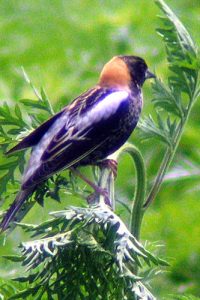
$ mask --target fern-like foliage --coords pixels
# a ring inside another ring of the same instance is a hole
[[[53,111],[49,101],[48,97],[43,88],[41,88],[41,92],[38,91],[33,84],[27,74],[23,68],[23,73],[25,78],[27,82],[31,87],[37,97],[37,100],[23,99],[20,101],[28,112],[29,122],[25,116],[24,111],[17,103],[14,108],[10,108],[6,102],[0,107],[0,135],[1,151],[1,155],[5,155],[5,153],[13,144],[13,142],[18,142],[27,135],[44,120],[42,117],[41,111],[46,113],[46,118],[51,115]],[[18,172],[23,173],[25,162],[24,156],[24,152],[17,152],[7,157],[6,163],[1,163],[0,168],[1,173],[0,180],[1,183],[0,188],[0,193],[1,195],[7,191],[8,185],[10,181],[17,184],[16,178]],[[13,188],[9,185],[9,191]],[[26,108],[31,108],[31,112]],[[18,188],[13,186],[14,190]]]
[[[25,70],[22,67],[23,74],[26,81],[29,85],[37,98],[36,100],[28,99],[20,99],[20,105],[17,104],[11,109],[6,102],[0,107],[0,139],[1,147],[0,156],[4,157],[7,150],[13,146],[13,143],[17,143],[43,122],[47,118],[54,114],[54,112],[49,99],[43,87],[39,92],[32,82]],[[19,188],[19,181],[15,178],[19,178],[18,173],[23,174],[25,163],[25,155],[24,151],[20,151],[6,157],[6,162],[0,163],[0,196],[1,194],[0,200],[3,202],[13,194],[14,198]],[[23,217],[30,209],[35,204],[35,200],[42,205],[45,197],[50,197],[58,201],[60,200],[59,194],[59,190],[64,187],[65,188],[72,189],[72,181],[71,183],[64,177],[60,175],[55,175],[49,179],[43,184],[41,184],[40,188],[35,192],[33,201],[30,199],[24,203],[21,211],[18,215],[16,221],[20,221]],[[5,214],[1,211],[1,215]]]
[[[170,147],[174,148],[184,125],[187,120],[192,107],[198,97],[200,92],[199,71],[200,66],[198,50],[190,35],[182,23],[166,4],[163,0],[157,0],[155,1],[164,14],[160,19],[162,24],[162,28],[157,29],[158,34],[162,37],[166,48],[168,66],[171,73],[168,79],[168,87],[158,78],[152,85],[154,97],[152,101],[156,109],[158,122],[155,122],[151,116],[145,119],[140,122],[141,135],[144,139],[155,137],[159,139]]]
[[[120,218],[104,204],[84,208],[72,207],[66,210],[51,213],[53,219],[45,222],[38,226],[22,224],[22,226],[35,237],[40,235],[39,239],[21,244],[22,252],[22,257],[7,256],[8,259],[15,260],[23,260],[23,265],[31,272],[30,276],[17,278],[15,280],[29,284],[29,288],[24,291],[17,294],[9,299],[20,299],[20,297],[26,297],[31,296],[35,299],[42,299],[42,297],[51,295],[53,300],[53,295],[66,299],[102,299],[102,294],[107,299],[130,299],[128,295],[148,295],[148,290],[144,287],[135,274],[134,266],[142,266],[142,261],[150,265],[167,265],[166,262],[153,255],[142,246],[131,234]]]
[[[162,161],[155,180],[145,204],[146,209],[155,197],[160,188],[162,182],[166,172],[174,156],[184,129],[189,117],[192,108],[199,96],[200,92],[200,80],[199,73],[200,67],[199,52],[189,33],[181,22],[173,12],[166,4],[163,0],[155,0],[156,3],[163,13],[165,15],[160,17],[162,27],[157,29],[158,34],[162,37],[165,45],[169,71],[170,75],[168,79],[168,85],[165,85],[159,78],[152,84],[153,92],[153,101],[157,118],[156,122],[151,116],[147,117],[140,122],[139,126],[141,130],[140,134],[143,139],[157,138],[166,146],[165,154]]]

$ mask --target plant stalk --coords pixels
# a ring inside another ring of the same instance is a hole
[[[142,156],[140,152],[135,146],[128,143],[127,143],[122,147],[121,147],[117,154],[117,159],[123,154],[127,152],[132,158],[134,162],[136,173],[137,181],[135,189],[134,198],[131,210],[129,229],[136,239],[139,240],[140,236],[140,232],[142,219],[144,211],[143,206],[145,197],[146,189],[146,173],[144,161]]]
[[[195,97],[191,97],[191,98],[190,102],[188,106],[187,113],[185,114],[185,118],[181,120],[176,134],[174,138],[173,146],[172,150],[169,146],[167,149],[165,153],[161,164],[155,181],[145,202],[144,206],[143,206],[145,210],[148,208],[155,198],[159,191],[165,175],[174,157],[179,144],[184,130],[190,115],[191,111],[192,108],[195,101]],[[193,94],[194,96],[195,94],[195,90]]]

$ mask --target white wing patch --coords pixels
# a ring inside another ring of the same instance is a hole
[[[27,167],[25,171],[22,179],[22,183],[32,176],[35,171],[35,170],[39,168],[41,163],[41,158],[44,152],[44,149],[46,149],[50,143],[52,139],[52,136],[56,135],[60,130],[68,121],[69,117],[68,118],[68,114],[64,114],[64,115],[59,117],[46,133],[44,135],[38,144],[34,147]]]
[[[23,176],[22,183],[32,176],[35,171],[40,167],[41,163],[41,158],[44,152],[44,149],[46,149],[52,140],[52,137],[56,135],[64,125],[67,130],[69,130],[66,134],[65,140],[70,139],[71,141],[83,139],[87,133],[86,129],[90,130],[88,127],[92,124],[99,122],[101,120],[107,119],[116,112],[122,102],[127,101],[129,94],[127,91],[116,91],[118,92],[113,92],[107,96],[98,103],[92,107],[89,111],[80,116],[78,113],[76,120],[71,120],[68,114],[65,113],[64,115],[59,117],[42,138],[40,141],[33,149],[29,163],[25,171]],[[71,133],[70,128],[75,127],[79,130],[75,134]]]
[[[114,92],[107,96],[102,100],[98,103],[90,110],[83,115],[81,117],[77,122],[77,126],[81,128],[90,126],[90,125],[98,122],[101,120],[107,119],[113,114],[116,112],[120,105],[123,101],[127,100],[129,93],[126,91],[116,91],[118,92]]]

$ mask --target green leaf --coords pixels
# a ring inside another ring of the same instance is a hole
[[[180,40],[180,45],[186,49],[186,51],[190,51],[195,54],[196,54],[197,49],[190,35],[184,26],[173,12],[166,3],[162,0],[155,0],[156,3],[164,13],[167,17],[167,18],[163,20],[168,21],[164,24],[167,24],[169,27],[170,28],[172,27],[176,29],[178,36]],[[167,35],[165,31],[164,37],[168,37],[168,34]],[[167,22],[170,21],[170,23]]]
[[[24,299],[22,298],[27,299],[27,297],[31,295],[33,296],[39,291],[40,287],[37,286],[33,288],[29,288],[20,292],[19,292],[16,294],[10,297],[9,298],[8,300],[22,299]]]
[[[7,170],[13,167],[16,167],[16,165],[18,161],[15,159],[15,160],[2,164],[0,164],[0,170]]]
[[[182,23],[167,5],[163,0],[155,0],[160,9],[164,12],[165,16],[160,18],[163,24],[163,28],[157,30],[162,37],[166,45],[167,58],[170,65],[168,66],[174,75],[169,78],[169,83],[172,93],[175,89],[175,91],[180,93],[184,92],[188,94],[191,102],[192,96],[196,88],[198,77],[199,65],[198,52],[197,48],[192,39],[190,35]]]
[[[142,120],[140,120],[138,127],[141,129],[140,136],[141,139],[145,140],[153,138],[157,138],[158,139],[165,144],[167,144],[171,149],[172,145],[172,137],[173,137],[169,130],[169,128],[167,127],[165,122],[163,121],[161,116],[160,116],[158,112],[157,115],[158,124],[157,125],[151,116],[147,117],[146,117]]]
[[[156,79],[153,85],[152,84],[154,97],[152,101],[155,107],[157,108],[157,107],[161,108],[165,111],[169,113],[173,113],[174,114],[180,118],[182,118],[184,113],[181,104],[180,95],[177,94],[176,96],[169,90],[168,89],[160,80]]]
[[[37,100],[27,99],[21,99],[20,102],[26,106],[28,107],[35,108],[43,110],[45,110],[45,107],[43,103]]]
[[[41,96],[45,104],[46,108],[52,116],[53,114],[54,116],[54,112],[49,99],[44,89],[42,87],[41,90]]]
[[[13,262],[19,262],[23,261],[23,257],[18,255],[3,255],[2,257]]]
[[[23,121],[22,118],[22,113],[18,104],[16,104],[15,107],[15,113],[18,118],[19,119]]]

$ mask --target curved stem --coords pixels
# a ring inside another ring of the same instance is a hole
[[[135,167],[136,171],[137,181],[134,196],[134,198],[131,210],[130,223],[129,228],[131,232],[138,241],[139,241],[141,224],[144,211],[143,206],[145,197],[146,189],[146,174],[144,161],[142,156],[140,152],[134,145],[127,143],[117,152],[116,157],[117,159],[123,154],[126,152],[131,156],[134,162]]]

